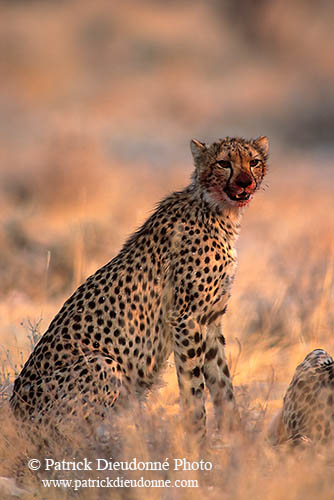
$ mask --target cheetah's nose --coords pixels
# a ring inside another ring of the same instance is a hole
[[[250,175],[246,173],[240,173],[237,177],[236,176],[235,183],[238,187],[245,188],[249,187],[251,186],[252,188],[255,187],[255,183]]]

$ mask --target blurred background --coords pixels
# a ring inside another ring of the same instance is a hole
[[[43,317],[41,328],[45,328],[65,298],[88,275],[115,255],[126,237],[143,222],[159,198],[187,184],[193,166],[188,144],[192,137],[209,142],[228,135],[251,137],[269,135],[271,146],[271,163],[266,192],[259,194],[247,213],[239,245],[240,265],[230,319],[232,332],[246,342],[250,335],[284,340],[285,345],[295,343],[321,329],[311,305],[321,294],[330,269],[333,234],[333,204],[332,125],[334,121],[333,2],[329,0],[266,1],[262,0],[173,0],[73,1],[1,0],[0,5],[0,195],[0,283],[2,340],[11,349],[24,351],[24,360],[31,347],[20,322]],[[237,311],[241,306],[245,312],[241,318]],[[329,320],[326,312],[325,334]]]

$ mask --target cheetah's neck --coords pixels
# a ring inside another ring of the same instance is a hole
[[[191,184],[187,189],[189,195],[199,203],[203,211],[210,214],[216,220],[218,225],[221,225],[228,230],[229,238],[232,244],[237,238],[239,234],[241,220],[245,207],[234,207],[227,204],[219,204],[208,195],[206,191],[202,191],[196,184]]]

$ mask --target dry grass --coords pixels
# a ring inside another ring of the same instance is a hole
[[[319,457],[274,450],[266,443],[265,429],[278,408],[297,364],[314,348],[321,347],[334,354],[333,268],[334,264],[333,175],[328,153],[328,133],[332,119],[331,91],[333,86],[331,2],[324,2],[314,10],[311,2],[301,0],[291,7],[288,2],[258,2],[255,11],[251,2],[202,2],[108,2],[101,0],[94,2],[2,2],[0,43],[5,57],[1,58],[0,171],[0,347],[0,399],[6,400],[15,374],[29,355],[38,334],[43,332],[65,299],[80,282],[117,253],[124,239],[143,222],[161,196],[184,186],[192,172],[187,145],[191,136],[210,140],[226,134],[259,135],[267,132],[273,145],[268,188],[257,195],[244,217],[238,248],[240,264],[224,327],[237,398],[247,434],[215,436],[212,408],[209,403],[208,447],[199,454],[214,464],[212,473],[168,471],[166,478],[199,479],[200,489],[80,489],[79,498],[205,498],[209,500],[331,498],[333,489],[333,468]],[[142,408],[134,407],[106,424],[112,436],[105,444],[93,439],[87,429],[80,430],[73,424],[61,429],[62,439],[48,436],[49,446],[40,448],[13,419],[5,402],[1,408],[0,476],[18,477],[22,486],[32,492],[27,498],[61,499],[74,497],[72,489],[42,488],[41,477],[88,477],[83,473],[32,473],[27,469],[27,459],[49,455],[58,459],[107,458],[158,460],[197,456],[182,427],[175,370],[171,360],[162,377],[162,384],[151,393]],[[302,46],[300,33],[309,33],[306,46]],[[160,473],[146,473],[145,477],[161,478]],[[103,477],[103,473],[91,472],[89,478]]]

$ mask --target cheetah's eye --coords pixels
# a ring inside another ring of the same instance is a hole
[[[231,162],[227,160],[221,160],[219,161],[216,162],[222,167],[225,168],[231,168]]]
[[[253,167],[260,166],[261,162],[259,159],[252,159],[254,160],[250,160],[249,165],[250,163],[250,167]]]

